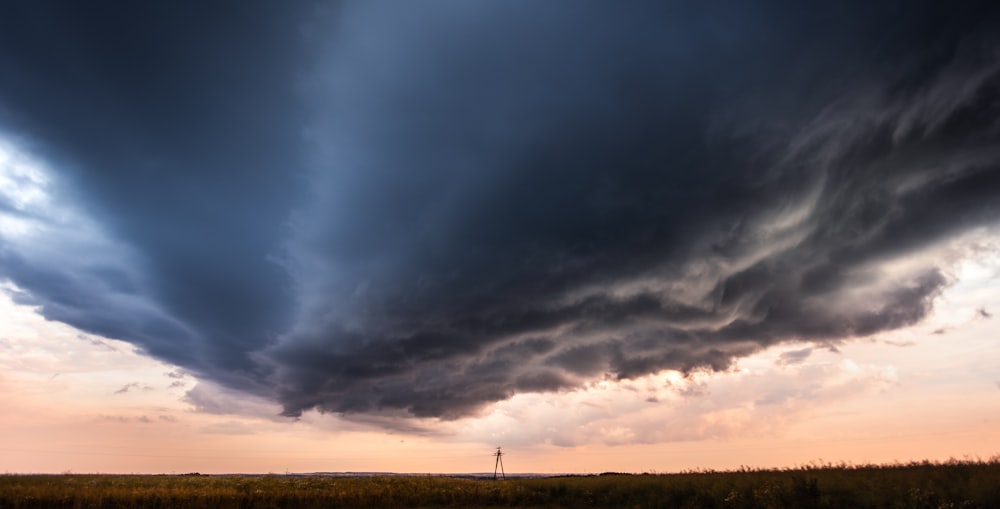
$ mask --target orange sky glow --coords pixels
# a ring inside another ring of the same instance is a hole
[[[0,472],[204,473],[357,471],[458,473],[489,471],[494,446],[504,446],[506,471],[546,473],[653,472],[738,468],[742,466],[787,467],[824,462],[860,464],[919,460],[986,459],[997,455],[1000,431],[1000,346],[990,306],[1000,290],[1000,265],[990,242],[987,249],[955,266],[956,283],[937,299],[934,315],[918,325],[891,333],[829,345],[785,344],[742,359],[729,372],[682,375],[671,371],[634,380],[596,382],[580,390],[563,393],[521,394],[485,409],[480,416],[452,421],[419,420],[409,429],[387,430],[378,423],[310,412],[297,420],[280,417],[278,405],[225,390],[137,352],[127,343],[96,337],[44,319],[5,296],[0,303],[0,402],[6,410],[0,418]]]

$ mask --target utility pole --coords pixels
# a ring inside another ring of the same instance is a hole
[[[503,469],[502,458],[503,454],[500,447],[498,445],[496,452],[493,454],[496,458],[494,475],[493,479],[496,481],[498,469],[503,480],[505,480],[505,474]]]

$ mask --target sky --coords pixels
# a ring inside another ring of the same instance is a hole
[[[995,457],[1000,433],[1000,129],[1000,7],[990,2],[643,2],[490,0],[222,2],[61,2],[44,0],[0,6],[0,395],[0,470],[7,472],[484,472],[493,468],[492,451],[503,445],[508,472],[644,472]]]

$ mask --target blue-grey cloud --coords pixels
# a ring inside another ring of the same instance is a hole
[[[83,263],[66,263],[34,250],[5,250],[1,253],[4,276],[31,294],[29,303],[40,306],[44,315],[102,335],[128,340],[155,355],[208,376],[232,376],[248,381],[259,375],[245,355],[287,327],[291,296],[283,269],[268,259],[280,244],[300,172],[298,141],[300,126],[295,77],[307,51],[299,42],[300,28],[311,6],[302,3],[279,6],[249,1],[235,11],[228,4],[183,2],[166,4],[37,2],[6,5],[0,18],[0,105],[3,127],[57,170],[63,189],[52,200],[77,204],[72,213],[85,212],[111,239],[133,251],[129,261],[105,245],[76,245],[60,238],[72,257],[88,259]]]
[[[55,196],[90,216],[108,240],[84,249],[112,263],[71,263],[24,243],[0,251],[0,269],[44,315],[91,332],[122,339],[200,376],[280,401],[289,416],[314,409],[381,420],[405,416],[460,417],[520,392],[568,390],[602,377],[631,378],[663,370],[727,369],[734,359],[784,341],[838,341],[910,325],[922,319],[949,280],[946,270],[929,262],[891,270],[889,264],[978,227],[996,228],[999,187],[1000,17],[989,3],[880,5],[849,1],[827,6],[764,2],[701,5],[654,1],[629,4],[437,1],[412,6],[379,2],[245,4],[238,12],[213,4],[67,6],[42,2],[12,7],[0,23],[0,125],[49,162],[65,184]],[[8,198],[3,214],[32,212]]]
[[[813,348],[804,348],[802,349],[783,352],[779,357],[777,363],[781,365],[790,365],[799,364],[805,361],[812,354]]]

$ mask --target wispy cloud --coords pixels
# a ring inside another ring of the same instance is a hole
[[[226,422],[215,423],[200,428],[201,433],[231,435],[248,435],[257,433],[253,428],[246,423],[239,421],[224,421]]]
[[[813,349],[810,347],[797,350],[783,352],[778,358],[777,363],[781,365],[789,365],[803,363],[812,353]]]
[[[148,416],[142,415],[137,416],[115,415],[99,415],[100,420],[125,424],[132,423],[149,424],[153,422]]]
[[[148,385],[141,384],[138,382],[132,382],[124,385],[118,390],[114,391],[114,394],[122,394],[129,393],[131,390],[136,389],[144,391],[152,391],[155,389]]]

